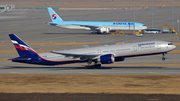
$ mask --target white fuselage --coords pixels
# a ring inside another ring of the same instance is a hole
[[[118,57],[123,57],[123,58],[135,56],[142,56],[147,55],[160,54],[165,53],[174,49],[176,46],[169,42],[165,41],[146,41],[142,42],[130,43],[124,44],[112,45],[100,46],[96,47],[82,48],[66,50],[58,51],[55,52],[66,53],[72,54],[70,53],[77,54],[97,54],[101,55],[108,54],[113,54],[115,58]],[[43,53],[39,53],[40,56],[45,59],[55,61],[71,61],[81,59],[79,58],[67,57],[63,55],[51,53],[50,52],[47,52]]]
[[[133,29],[138,30],[143,30],[147,28],[148,27],[139,26],[135,26],[135,28],[132,26],[104,26],[110,29],[111,30],[135,30]],[[59,27],[69,29],[79,29],[92,30],[91,28],[87,27],[80,26],[68,25],[57,25],[57,27]],[[99,27],[101,26],[96,26]],[[102,27],[104,27],[103,25]]]

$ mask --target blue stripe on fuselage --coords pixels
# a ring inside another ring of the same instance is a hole
[[[102,22],[96,21],[98,22],[94,21],[63,21],[63,23],[61,22],[56,22],[60,25],[86,25],[89,26],[87,25],[92,26],[133,26],[133,22]],[[135,22],[135,26],[138,27],[140,27],[144,25],[144,24],[139,23]]]

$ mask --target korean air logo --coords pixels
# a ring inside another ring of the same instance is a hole
[[[52,16],[52,20],[53,18],[55,20],[57,17],[56,13],[55,15],[54,13]]]

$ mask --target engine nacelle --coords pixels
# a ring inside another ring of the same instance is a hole
[[[110,28],[106,27],[102,27],[98,30],[100,30],[100,33],[109,33],[110,32]]]
[[[113,54],[108,54],[100,56],[100,60],[101,64],[109,64],[114,63],[114,61],[115,59]]]

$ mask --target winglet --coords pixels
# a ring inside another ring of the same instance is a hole
[[[63,21],[59,16],[51,7],[47,7],[50,17],[52,21],[52,22]]]

